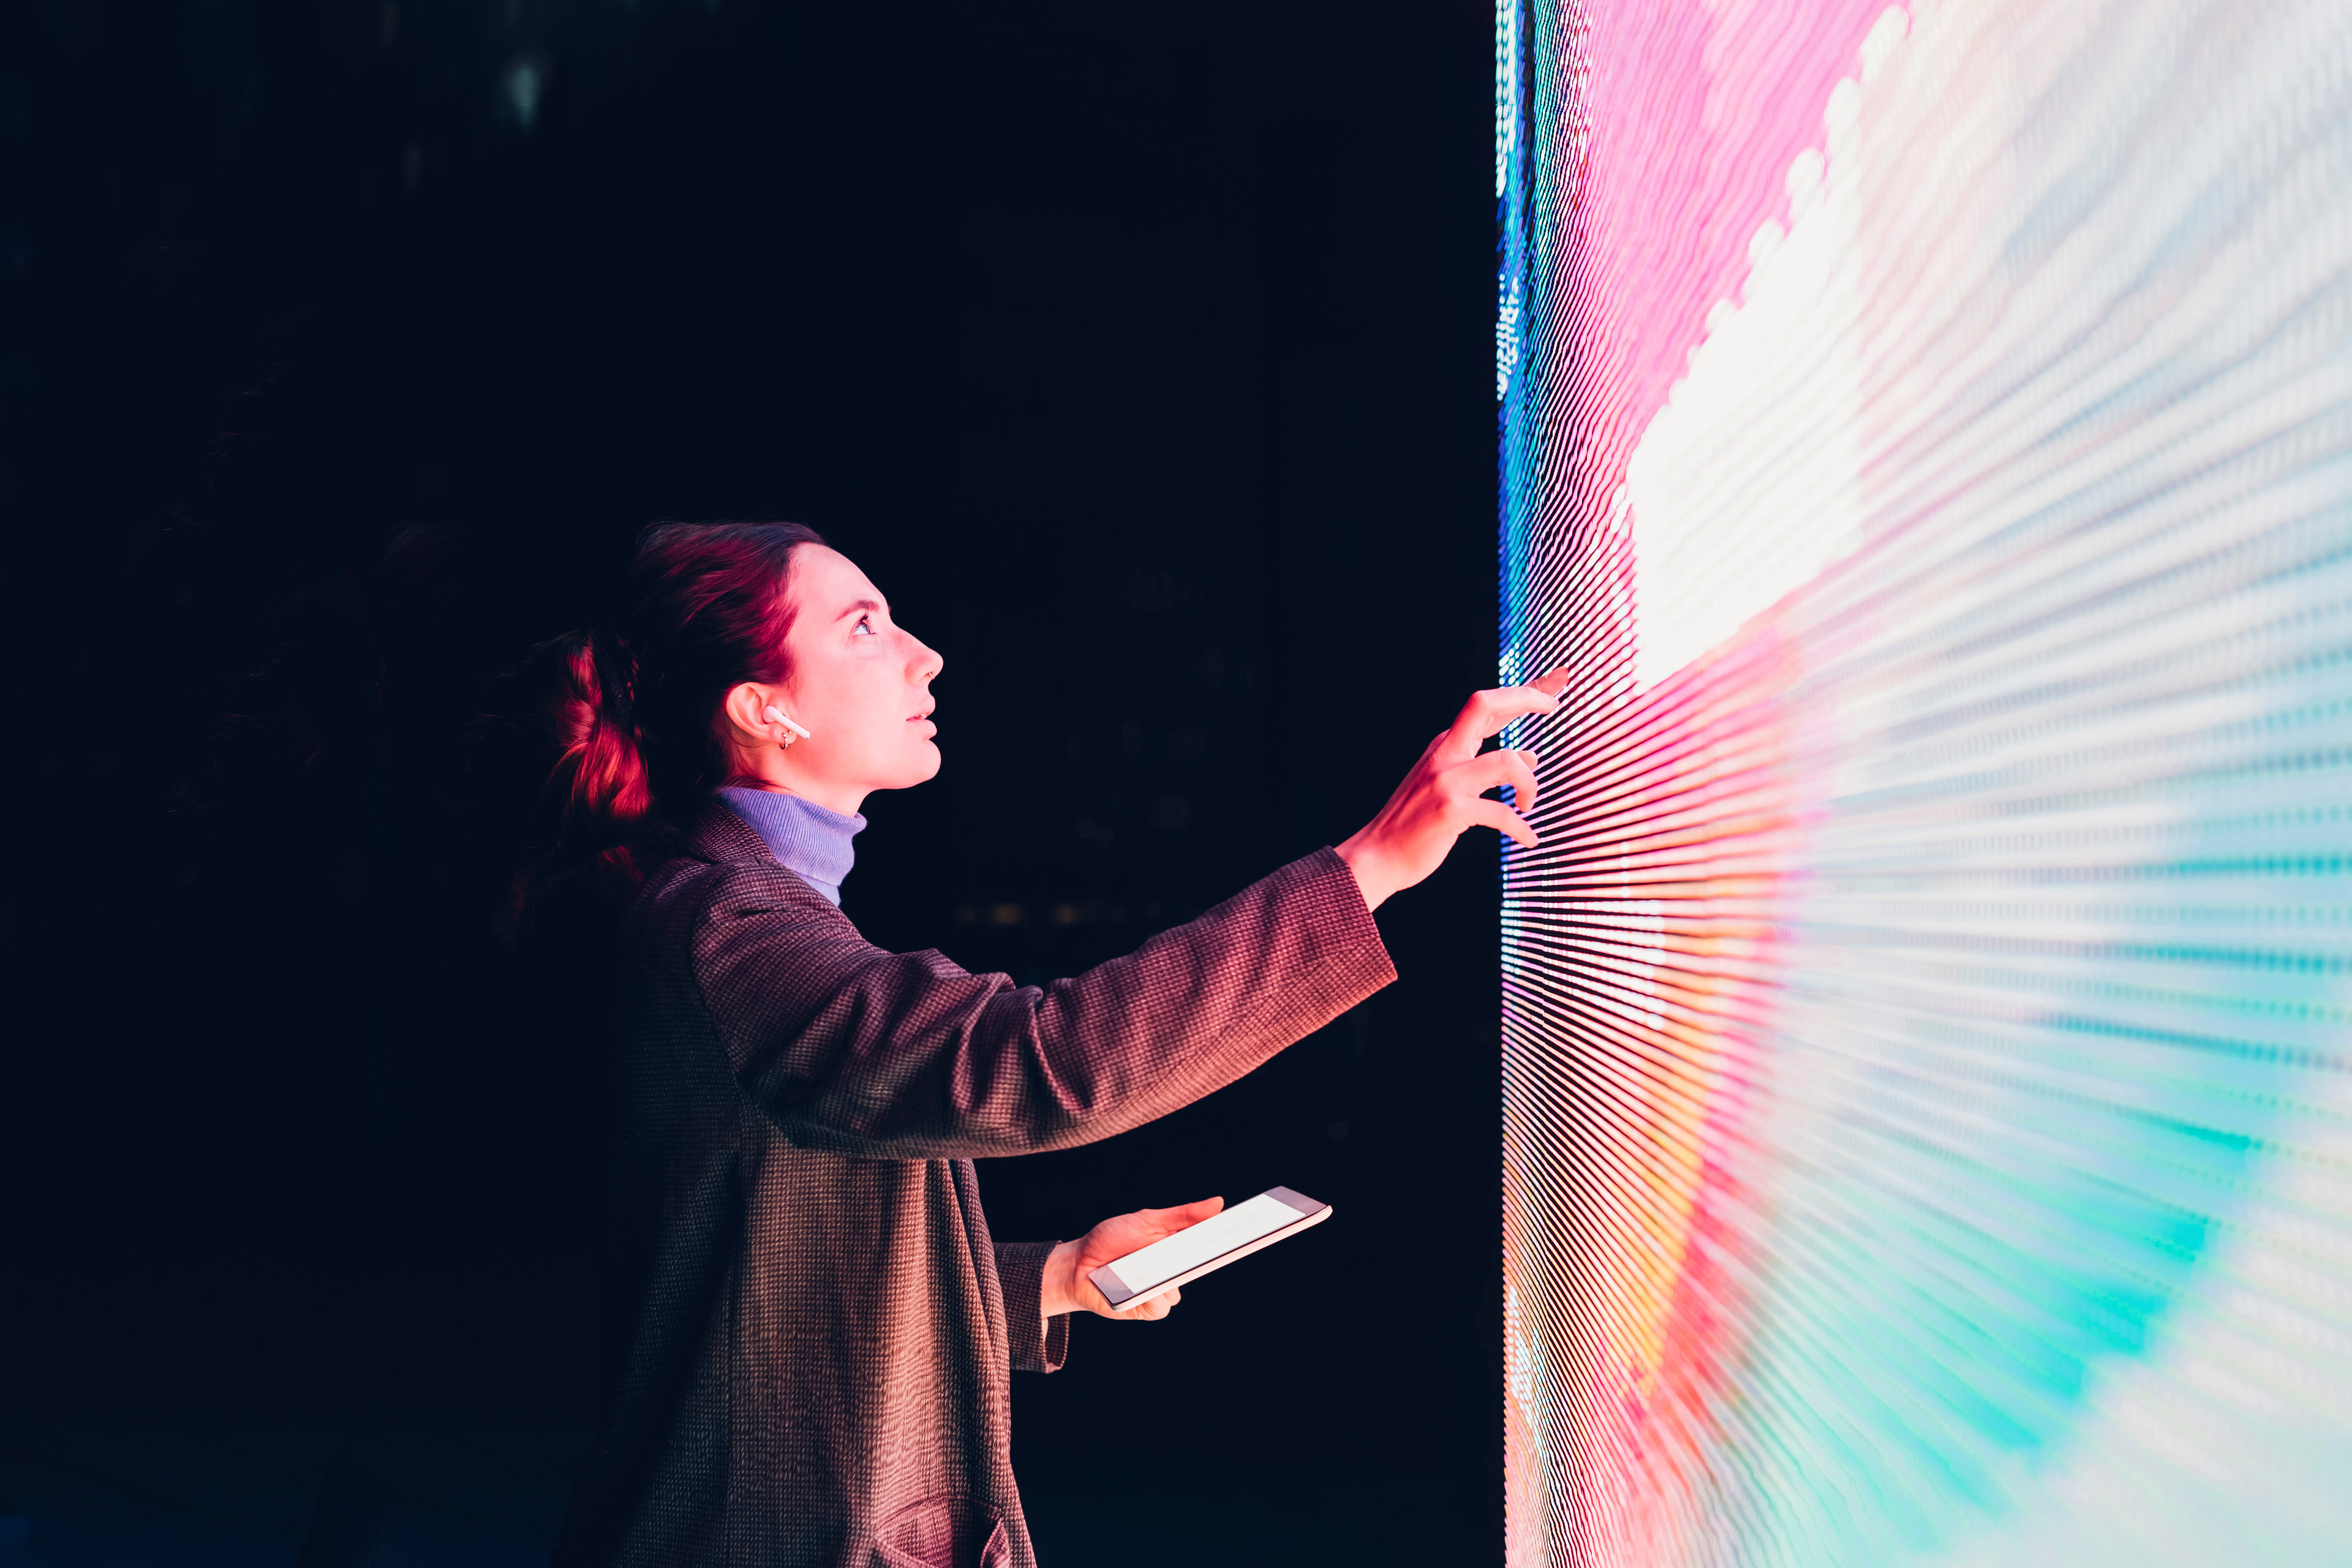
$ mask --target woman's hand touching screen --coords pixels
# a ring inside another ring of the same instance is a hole
[[[1480,745],[1517,718],[1556,710],[1570,672],[1554,669],[1524,685],[1481,690],[1471,697],[1452,727],[1433,739],[1374,819],[1337,848],[1353,871],[1368,908],[1376,909],[1391,894],[1420,882],[1436,868],[1463,830],[1478,824],[1492,826],[1532,848],[1538,837],[1525,819],[1538,800],[1535,752],[1507,749],[1481,753]],[[1516,792],[1513,805],[1485,798],[1486,791],[1507,785]]]

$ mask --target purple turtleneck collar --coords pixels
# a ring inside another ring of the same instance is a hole
[[[725,787],[714,793],[761,836],[776,859],[838,906],[841,901],[841,884],[854,866],[853,837],[868,825],[862,813],[845,816],[792,794],[745,787]]]

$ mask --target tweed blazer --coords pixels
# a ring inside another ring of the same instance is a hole
[[[1040,1289],[1048,1244],[992,1243],[971,1160],[1083,1144],[1140,1125],[1228,1084],[1391,981],[1395,973],[1349,869],[1330,849],[1318,850],[1122,958],[1042,989],[963,970],[935,951],[892,954],[866,942],[842,911],[775,860],[754,830],[715,802],[635,899],[627,920],[628,1009],[623,1021],[621,1194],[643,1289],[617,1399],[576,1483],[554,1563],[829,1568],[1032,1568],[1034,1560],[1009,1462],[1009,1372],[1057,1366],[1067,1350],[1068,1320],[1041,1321]]]

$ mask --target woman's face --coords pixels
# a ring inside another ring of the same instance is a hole
[[[761,775],[832,809],[853,813],[867,792],[912,786],[935,776],[941,764],[929,685],[942,668],[942,658],[893,621],[884,596],[852,562],[829,547],[806,543],[794,550],[786,586],[794,606],[786,643],[790,677],[781,685],[781,708],[810,733],[788,748],[765,747]]]

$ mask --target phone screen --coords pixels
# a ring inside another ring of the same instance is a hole
[[[1267,1194],[1255,1196],[1115,1261],[1107,1268],[1137,1297],[1149,1295],[1155,1287],[1223,1255],[1307,1218],[1301,1210]]]

